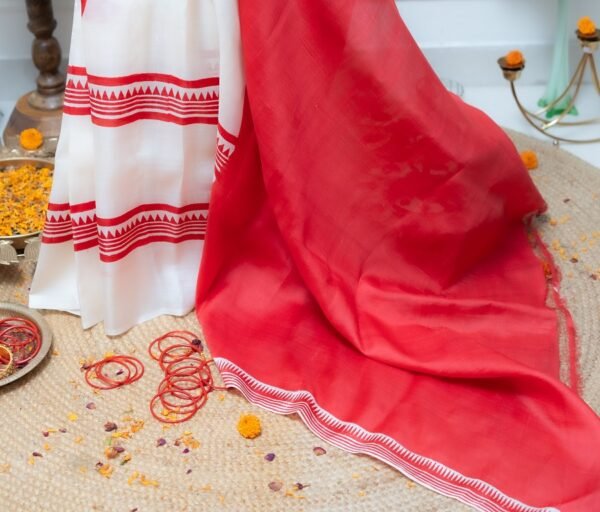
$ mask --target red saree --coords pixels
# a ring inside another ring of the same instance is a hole
[[[557,311],[546,305],[548,284],[543,265],[530,244],[522,219],[546,208],[510,141],[491,121],[444,90],[401,21],[392,0],[316,0],[241,2],[239,8],[247,88],[246,106],[235,152],[214,183],[196,307],[206,338],[227,385],[238,388],[251,401],[277,413],[298,413],[316,435],[347,451],[365,453],[385,461],[423,485],[484,511],[600,511],[600,420],[560,378]]]

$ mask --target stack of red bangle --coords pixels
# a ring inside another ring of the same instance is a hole
[[[41,348],[41,335],[37,326],[28,319],[20,317],[10,317],[0,320],[0,343],[6,347],[12,352],[14,363],[17,368],[22,368],[38,354]]]
[[[123,355],[110,355],[99,361],[85,367],[85,379],[88,385],[96,389],[103,390],[111,390],[137,381],[143,376],[145,369],[141,361],[134,357]],[[114,373],[114,377],[107,375],[107,369],[116,368],[120,368]]]
[[[168,423],[182,423],[192,418],[200,408],[204,406],[210,392],[216,389],[226,389],[214,385],[209,364],[214,362],[204,356],[202,344],[197,335],[188,331],[172,331],[154,340],[149,347],[149,353],[152,358],[157,361],[165,374],[165,378],[160,383],[156,394],[151,401],[150,406],[152,415],[161,422]]]

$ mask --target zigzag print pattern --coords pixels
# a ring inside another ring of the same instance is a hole
[[[206,234],[208,207],[208,203],[197,203],[179,207],[166,204],[151,204],[141,205],[117,217],[107,218],[97,217],[95,202],[88,202],[74,205],[50,203],[41,242],[48,244],[64,243],[73,240],[74,251],[82,251],[99,245],[100,260],[109,263],[121,260],[137,248],[159,242],[175,244],[190,240],[203,240]]]
[[[235,149],[237,138],[226,130],[218,123],[217,130],[217,147],[215,157],[215,173],[217,176],[223,171]]]
[[[67,81],[65,93],[64,113],[70,115],[89,115],[95,125],[107,127],[119,127],[139,120],[148,119],[158,120],[182,125],[199,124],[218,124],[219,84],[218,76],[196,80],[185,80],[172,75],[152,73],[136,74],[117,77],[104,77],[89,75],[85,67],[69,66],[67,72]]]

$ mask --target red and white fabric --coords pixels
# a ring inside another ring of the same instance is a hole
[[[102,321],[107,334],[118,334],[140,322],[160,314],[185,314],[193,308],[196,280],[206,228],[211,189],[215,174],[224,168],[234,149],[240,123],[244,88],[236,1],[206,0],[155,2],[144,0],[107,0],[82,2],[76,2],[61,136],[56,157],[56,169],[39,260],[31,291],[30,306],[37,308],[65,310],[80,314],[85,328]]]
[[[558,279],[543,248],[534,251],[523,220],[546,207],[510,141],[488,118],[444,90],[400,19],[393,0],[239,0],[239,7],[247,98],[235,152],[213,186],[208,230],[199,280],[197,314],[226,385],[238,388],[249,400],[275,413],[297,413],[315,434],[344,450],[378,457],[421,484],[485,512],[527,512],[540,511],[587,512],[600,510],[600,419],[578,396],[575,346],[559,351],[559,325],[570,325],[567,309],[549,307],[546,298]]]

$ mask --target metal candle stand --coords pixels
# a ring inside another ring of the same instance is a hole
[[[520,77],[525,67],[525,62],[515,66],[508,65],[504,56],[498,60],[499,65],[503,72],[505,79],[509,82],[513,97],[520,111],[528,122],[538,131],[554,140],[555,143],[563,142],[572,143],[591,143],[600,142],[600,137],[589,139],[575,139],[558,136],[549,131],[553,128],[600,124],[600,118],[595,118],[579,121],[565,121],[564,119],[574,107],[582,86],[586,71],[589,66],[597,93],[600,95],[600,79],[594,57],[594,53],[600,45],[600,29],[591,35],[585,35],[578,31],[576,33],[582,48],[582,56],[569,83],[564,91],[553,101],[540,110],[534,113],[524,107],[517,94],[515,83]],[[549,120],[543,116],[555,108],[568,96],[573,91],[570,101],[561,113]]]

